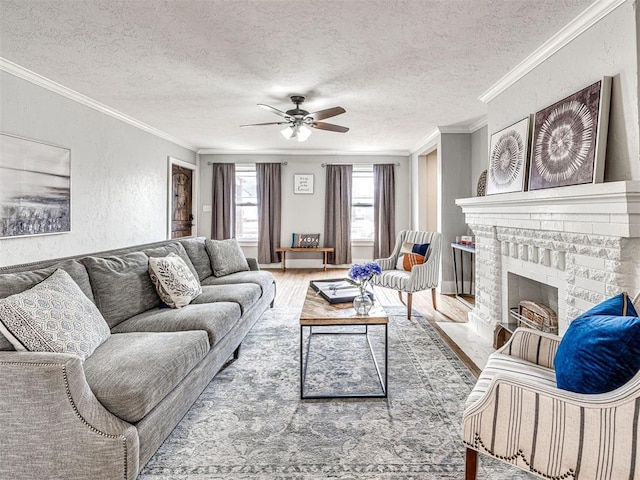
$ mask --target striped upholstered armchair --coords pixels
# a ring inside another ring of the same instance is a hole
[[[412,293],[431,289],[433,309],[437,309],[435,289],[438,283],[441,249],[441,238],[439,232],[410,231],[406,229],[398,234],[393,252],[389,258],[375,260],[382,268],[382,274],[372,278],[371,283],[380,286],[397,290],[401,301],[403,292],[407,293],[407,318],[411,320]],[[413,266],[410,271],[396,268],[402,248],[405,243],[412,244],[429,244],[425,263]]]
[[[466,462],[466,480],[476,480],[477,452],[488,455],[550,480],[640,480],[640,453],[639,430],[640,402],[640,372],[624,385],[610,392],[601,394],[578,394],[556,388],[554,360],[561,339],[557,336],[529,329],[519,328],[502,348],[491,355],[467,401],[463,416],[463,440],[467,447]]]

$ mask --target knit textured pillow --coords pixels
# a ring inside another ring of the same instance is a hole
[[[237,240],[233,238],[224,240],[205,240],[205,246],[210,258],[214,276],[219,277],[242,271],[246,271],[250,270],[249,266],[245,257]]]
[[[400,250],[396,265],[396,269],[400,270],[411,271],[414,266],[422,264],[425,262],[428,255],[430,244],[413,244],[409,242],[404,242]]]
[[[188,304],[195,298],[202,293],[202,288],[200,283],[186,263],[180,256],[174,253],[170,253],[167,257],[149,257],[149,273],[151,280],[155,286],[158,294],[164,303],[173,308],[180,308]]]
[[[94,350],[110,336],[110,329],[97,307],[86,296],[66,271],[58,269],[50,276],[32,288],[0,300],[0,330],[13,345],[16,350],[40,352],[50,352],[74,354],[84,360],[92,354]]]

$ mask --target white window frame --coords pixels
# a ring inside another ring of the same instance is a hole
[[[353,211],[353,207],[371,207],[371,216],[373,221],[373,209],[374,205],[373,188],[373,165],[353,165],[353,173],[354,179],[357,174],[366,173],[371,174],[371,190],[372,194],[370,203],[355,202],[353,196],[351,202],[352,213]],[[352,244],[357,245],[365,245],[370,243],[373,244],[375,232],[374,232],[371,238],[358,238],[352,237]],[[352,221],[353,224],[353,218]]]
[[[257,170],[255,164],[235,164],[236,176],[237,179],[238,173],[243,173],[252,172],[256,178],[256,187],[257,185]],[[255,206],[256,210],[256,219],[259,213],[258,209],[257,196],[256,197],[256,203],[235,203],[234,207],[236,210],[236,231],[238,226],[238,212],[236,208],[246,206]],[[238,239],[239,243],[244,245],[251,244],[257,244],[258,238],[256,232],[256,236],[252,238],[248,238]],[[236,187],[237,189],[237,182]]]

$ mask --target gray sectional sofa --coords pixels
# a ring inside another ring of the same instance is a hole
[[[0,426],[0,478],[41,479],[133,479],[170,433],[214,376],[231,358],[237,358],[241,341],[275,298],[275,284],[271,273],[259,270],[255,260],[247,259],[251,270],[218,277],[214,276],[203,238],[189,238],[24,265],[0,268],[0,299],[27,290],[59,269],[65,270],[96,305],[111,328],[111,336],[84,361],[72,354],[15,351],[5,337],[0,334]],[[146,269],[148,258],[165,256],[172,252],[182,257],[200,280],[203,292],[189,304],[179,309],[163,308]]]

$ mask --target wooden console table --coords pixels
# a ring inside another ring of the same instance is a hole
[[[328,254],[334,252],[334,247],[280,247],[274,251],[281,254],[282,266],[282,270],[286,272],[286,256],[287,252],[322,252],[324,255],[324,271],[328,270],[327,269]]]

